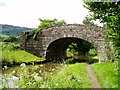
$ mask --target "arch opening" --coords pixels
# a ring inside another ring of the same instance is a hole
[[[69,37],[66,38],[61,38],[56,40],[51,43],[50,44],[47,49],[46,54],[46,59],[47,61],[56,62],[62,62],[64,61],[70,63],[80,62],[84,62],[84,61],[86,62],[91,58],[89,57],[88,56],[92,49],[92,54],[94,49],[95,50],[96,50],[94,46],[89,42],[85,40],[77,38]],[[94,55],[97,55],[97,52],[95,52]]]

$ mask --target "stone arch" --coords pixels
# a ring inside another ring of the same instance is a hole
[[[61,38],[56,40],[52,42],[51,42],[47,49],[46,54],[46,59],[50,61],[56,61],[54,62],[59,61],[64,61],[67,56],[66,55],[66,50],[68,46],[69,45],[74,42],[74,43],[78,43],[79,41],[79,43],[85,41],[85,40],[79,38],[67,37],[65,38]],[[86,47],[84,46],[83,46],[84,48]],[[87,40],[86,42],[88,42]]]
[[[51,47],[51,43],[54,47],[54,45],[56,42],[56,41],[64,38],[64,43],[66,43],[67,38],[76,39],[74,38],[82,39],[88,41],[94,45],[96,47],[97,47],[98,52],[99,56],[99,60],[100,62],[102,61],[106,61],[107,59],[106,48],[105,50],[106,42],[105,38],[106,30],[106,29],[101,27],[95,26],[91,26],[76,24],[69,24],[67,25],[57,26],[51,27],[44,29],[40,32],[38,33],[36,37],[37,37],[35,41],[33,38],[31,38],[29,39],[26,44],[26,50],[38,56],[40,56],[48,58],[46,55],[47,50]],[[65,48],[67,46],[61,45]],[[24,43],[21,44],[24,45]]]

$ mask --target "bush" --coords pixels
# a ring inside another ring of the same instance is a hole
[[[87,64],[88,62],[89,64],[98,62],[99,56],[98,58],[97,51],[94,47],[92,50],[91,48],[87,54],[88,58]]]
[[[81,54],[79,54],[81,55],[77,54],[81,52],[78,52],[73,49],[70,51],[69,47],[67,50],[67,61],[65,62],[70,63],[82,62],[93,63],[98,62],[97,50],[94,48],[89,50],[85,55]]]
[[[90,49],[88,53],[86,53],[90,56],[96,56],[97,54],[97,50],[95,49]]]
[[[12,35],[8,36],[2,36],[2,41],[5,42],[14,42],[18,41],[19,37],[15,35]]]

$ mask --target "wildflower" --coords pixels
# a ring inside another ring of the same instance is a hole
[[[52,69],[53,72],[55,69]]]
[[[55,85],[58,86],[58,84]]]
[[[40,66],[41,67],[43,67],[42,63]]]
[[[14,70],[12,71],[13,75],[16,71]]]
[[[6,66],[4,66],[4,69],[8,69],[8,67]]]
[[[42,78],[37,75],[39,74],[36,74],[36,75],[32,77],[36,80],[38,80]]]
[[[43,72],[41,71],[40,69],[39,73]]]
[[[19,66],[26,66],[25,63],[23,63]]]
[[[14,81],[20,80],[19,79],[19,78],[15,76],[14,76],[10,79]]]
[[[78,80],[78,82],[81,82],[81,80]]]

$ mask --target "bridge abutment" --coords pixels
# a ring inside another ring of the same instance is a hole
[[[107,47],[106,49],[107,42],[103,41],[98,41],[99,45],[97,47],[98,55],[99,59],[99,63],[104,62],[108,60],[107,51]]]

